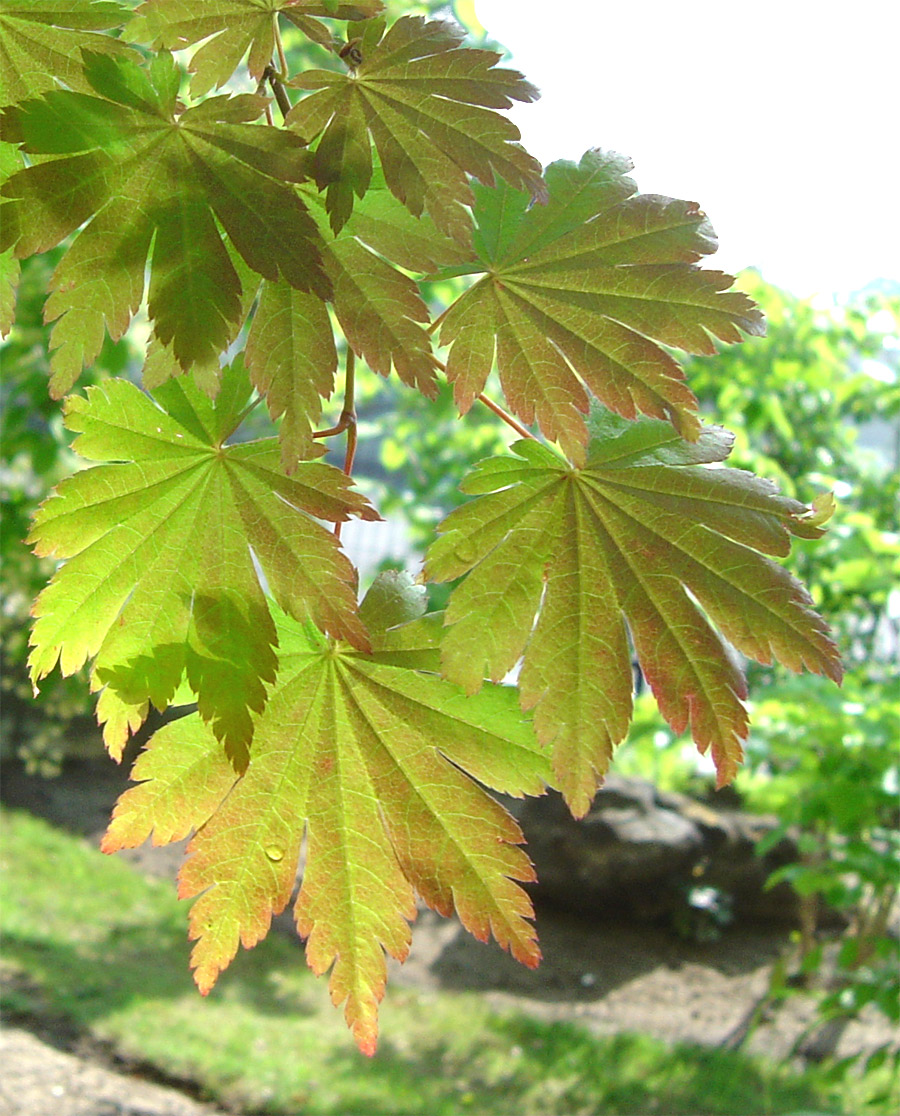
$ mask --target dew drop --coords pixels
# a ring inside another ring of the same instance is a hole
[[[265,847],[265,855],[272,861],[277,862],[283,859],[284,853],[283,848],[273,845]]]

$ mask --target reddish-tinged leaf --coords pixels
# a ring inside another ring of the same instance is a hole
[[[495,189],[476,188],[474,247],[485,275],[456,302],[442,321],[441,342],[451,345],[446,367],[460,408],[466,411],[483,388],[496,356],[502,385],[511,409],[528,424],[536,420],[547,437],[559,441],[575,462],[583,463],[587,434],[584,420],[591,393],[623,416],[634,419],[638,412],[669,420],[687,438],[697,437],[700,428],[695,399],[677,362],[663,346],[704,353],[714,352],[713,337],[738,342],[742,331],[762,333],[762,317],[753,303],[741,292],[724,293],[732,278],[694,266],[701,256],[715,250],[715,235],[696,204],[635,192],[629,161],[615,154],[589,151],[578,165],[559,161],[546,169],[549,203],[531,207],[529,195],[502,183]]]
[[[513,881],[533,879],[517,824],[463,772],[510,794],[541,793],[547,764],[509,690],[489,686],[471,700],[453,685],[414,668],[419,662],[430,670],[438,631],[428,617],[373,636],[374,652],[367,656],[326,640],[314,628],[279,618],[280,671],[264,712],[257,720],[250,768],[193,840],[180,877],[180,896],[200,896],[191,911],[192,963],[199,988],[207,993],[241,944],[248,948],[265,936],[273,913],[283,909],[291,896],[301,842],[306,833],[308,854],[295,913],[311,967],[319,974],[334,965],[329,988],[336,1005],[346,1001],[345,1015],[361,1048],[371,1054],[375,1045],[378,1006],[386,980],[385,951],[401,960],[408,952],[415,891],[444,915],[456,910],[469,930],[482,940],[490,934],[527,965],[538,961],[528,897]],[[389,591],[365,610],[371,623],[409,615],[418,606]],[[216,741],[195,719],[191,734],[207,732],[209,750]]]
[[[139,785],[124,792],[114,808],[112,819],[101,843],[101,849],[108,853],[140,846],[149,838],[158,846],[180,840],[204,824],[215,811],[235,782],[235,772],[219,742],[199,717],[185,717],[168,724],[156,732],[133,766],[130,778]]]
[[[628,633],[663,714],[678,732],[690,728],[701,751],[711,748],[722,783],[731,778],[741,757],[741,739],[746,736],[745,685],[740,667],[709,621],[740,651],[767,664],[776,658],[795,671],[806,668],[840,680],[838,654],[806,591],[783,568],[763,555],[788,553],[790,534],[818,537],[820,514],[778,494],[770,483],[738,470],[703,467],[726,458],[732,439],[723,430],[707,429],[693,445],[656,420],[625,421],[597,406],[593,413],[585,468],[574,468],[535,442],[517,442],[514,457],[483,462],[464,483],[464,490],[481,497],[450,514],[427,559],[428,576],[441,582],[469,574],[451,597],[441,658],[446,676],[475,693],[484,674],[500,680],[524,653],[519,685],[523,708],[534,708],[538,739],[553,746],[554,771],[574,813],[584,814],[629,723],[632,683]]]
[[[315,177],[320,189],[327,189],[327,206],[334,230],[339,230],[350,216],[354,196],[363,197],[369,185],[373,171],[370,138],[375,143],[388,188],[416,217],[426,209],[443,232],[465,244],[472,234],[464,206],[473,202],[467,174],[491,186],[497,175],[543,199],[544,187],[538,163],[518,145],[519,130],[508,120],[492,110],[535,99],[538,92],[515,71],[495,68],[501,56],[485,50],[461,49],[465,32],[453,24],[404,15],[381,37],[381,21],[367,25],[357,47],[363,58],[351,75],[314,70],[301,74],[290,84],[314,92],[294,106],[287,123],[308,141],[323,133],[315,154]]]

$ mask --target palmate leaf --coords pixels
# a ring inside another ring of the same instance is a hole
[[[455,303],[442,322],[441,343],[451,345],[446,368],[460,409],[466,411],[482,390],[495,358],[509,406],[529,425],[536,419],[547,438],[559,441],[573,460],[583,462],[589,392],[623,416],[633,419],[638,412],[669,420],[687,438],[696,438],[700,428],[694,397],[677,362],[662,346],[671,346],[695,353],[714,353],[713,337],[732,342],[741,340],[741,332],[763,333],[762,316],[750,299],[738,292],[724,293],[733,280],[719,272],[698,270],[693,264],[716,247],[715,235],[696,204],[636,192],[630,161],[614,153],[589,151],[578,164],[562,161],[547,167],[548,205],[531,207],[528,194],[503,183],[491,190],[476,187],[474,244],[484,276]]]
[[[326,0],[205,0],[201,5],[194,0],[146,0],[136,10],[134,20],[128,25],[127,34],[136,41],[150,43],[157,49],[181,50],[205,39],[209,40],[193,56],[190,65],[192,73],[191,92],[196,98],[228,82],[245,55],[250,75],[259,81],[265,67],[272,61],[275,48],[274,28],[279,12],[316,41],[328,43],[332,34],[312,16],[327,16],[343,20],[362,20],[378,14],[383,8],[382,0],[357,0],[351,3],[330,3]]]
[[[94,656],[92,687],[106,686],[97,707],[110,751],[119,756],[127,734],[144,719],[148,700],[164,709],[185,674],[201,711],[239,768],[245,764],[252,731],[251,712],[264,708],[264,683],[275,678],[275,628],[254,567],[254,556],[280,606],[361,648],[368,646],[365,630],[357,615],[353,590],[355,574],[332,535],[311,517],[341,522],[354,514],[370,520],[378,516],[337,469],[318,463],[303,463],[290,480],[279,470],[276,439],[224,446],[245,410],[252,389],[240,366],[226,370],[215,405],[187,379],[171,380],[155,392],[158,405],[127,381],[114,380],[67,401],[66,424],[79,434],[74,447],[87,460],[108,463],[74,474],[39,509],[30,539],[38,554],[67,559],[35,603],[30,670],[35,683],[59,663],[66,675]]]
[[[386,981],[385,951],[402,960],[408,952],[416,893],[445,916],[456,910],[465,926],[481,941],[492,935],[528,966],[539,962],[528,897],[514,881],[534,878],[517,824],[470,778],[513,795],[542,793],[549,769],[527,721],[518,712],[512,690],[487,685],[475,699],[431,672],[436,664],[440,618],[425,617],[385,631],[378,628],[422,610],[422,601],[395,586],[362,604],[372,632],[372,654],[359,653],[276,611],[280,650],[280,673],[256,727],[250,768],[233,786],[214,737],[195,715],[168,726],[154,737],[134,774],[145,781],[121,798],[103,846],[108,851],[141,843],[151,830],[161,843],[200,825],[180,875],[180,896],[200,896],[191,911],[192,961],[198,986],[206,994],[242,944],[249,948],[267,934],[273,912],[282,911],[291,896],[302,838],[307,835],[306,865],[294,912],[311,967],[320,975],[334,964],[330,985],[334,1004],[346,1003],[345,1015],[362,1050],[375,1051],[378,1006]],[[195,780],[202,789],[196,796],[185,791]]]
[[[127,5],[109,0],[6,0],[0,12],[0,107],[21,101],[58,88],[60,82],[77,91],[90,92],[91,88],[82,70],[80,49],[137,59],[135,52],[112,36],[93,33],[123,26],[131,13]]]
[[[291,183],[306,178],[307,155],[299,141],[284,131],[252,125],[267,102],[256,96],[214,97],[177,115],[178,73],[169,54],[157,54],[146,71],[129,62],[98,55],[87,57],[85,70],[97,97],[60,90],[4,111],[5,138],[20,143],[28,154],[57,155],[13,175],[3,188],[1,250],[13,244],[20,258],[53,247],[87,221],[55,272],[46,311],[48,319],[61,318],[52,333],[53,394],[63,395],[98,352],[106,329],[114,339],[123,333],[142,298],[146,260],[153,241],[148,305],[156,337],[171,349],[182,368],[211,362],[231,341],[240,324],[242,285],[219,231],[219,223],[249,267],[261,275],[328,298],[332,288],[321,266],[321,237]]]
[[[678,733],[689,727],[701,751],[710,748],[722,783],[734,774],[747,728],[743,673],[710,622],[740,651],[766,664],[776,658],[793,670],[807,669],[841,679],[838,654],[805,589],[781,566],[763,555],[787,555],[790,535],[818,537],[821,516],[778,494],[770,483],[739,470],[703,467],[728,457],[732,437],[717,427],[704,430],[696,443],[685,442],[660,420],[625,421],[599,406],[594,409],[586,465],[576,469],[533,440],[515,443],[515,456],[486,460],[464,481],[464,491],[481,497],[449,515],[427,557],[426,573],[439,582],[469,574],[451,595],[441,656],[445,675],[474,694],[485,675],[500,680],[525,652],[519,683],[522,707],[535,709],[535,728],[541,743],[552,744],[554,771],[575,815],[584,815],[630,719],[632,672],[628,633],[664,716]]]
[[[354,195],[361,198],[368,188],[373,171],[371,141],[375,142],[387,186],[417,217],[426,209],[441,230],[464,244],[471,239],[471,227],[465,206],[474,201],[467,174],[491,186],[497,175],[543,199],[545,191],[539,164],[518,145],[519,129],[492,109],[511,107],[512,100],[531,101],[538,93],[517,71],[495,68],[501,56],[485,50],[460,49],[466,32],[453,24],[404,15],[383,34],[383,21],[368,22],[356,48],[362,59],[352,75],[312,69],[296,77],[290,84],[314,92],[295,105],[287,119],[288,125],[310,141],[322,133],[315,154],[315,178],[320,189],[327,189],[327,206],[334,229],[339,231],[351,214]]]
[[[323,265],[332,283],[334,313],[351,348],[382,376],[388,376],[393,366],[402,381],[432,397],[436,391],[436,362],[430,337],[423,326],[430,314],[414,281],[367,246],[383,252],[390,247],[399,247],[399,261],[407,266],[427,255],[446,262],[457,258],[460,250],[429,223],[401,247],[406,221],[397,219],[397,209],[414,226],[418,222],[389,195],[389,203],[370,210],[364,201],[359,237],[350,236],[350,226],[336,239],[325,225]],[[244,356],[255,387],[265,396],[273,420],[283,415],[281,428],[282,464],[291,473],[297,461],[320,453],[311,436],[321,414],[321,399],[331,397],[337,358],[327,306],[319,299],[282,283],[265,283],[253,319]],[[315,202],[310,211],[320,217]]]

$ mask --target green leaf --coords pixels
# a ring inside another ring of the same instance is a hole
[[[127,61],[95,55],[88,58],[86,72],[99,97],[59,90],[4,111],[7,135],[31,155],[57,154],[12,176],[4,187],[2,249],[12,245],[20,258],[53,247],[87,221],[55,273],[47,315],[59,319],[53,333],[53,393],[62,396],[101,348],[104,327],[115,340],[122,335],[143,295],[146,258],[153,241],[148,305],[156,337],[171,349],[182,368],[211,362],[231,343],[241,323],[242,283],[221,236],[220,225],[249,268],[267,278],[328,298],[331,286],[321,267],[321,243],[314,223],[290,183],[303,180],[308,158],[300,143],[286,132],[250,124],[260,115],[266,100],[256,96],[214,97],[176,116],[177,73],[169,55],[157,55],[146,71]]]
[[[346,1001],[346,1017],[361,1048],[370,1054],[376,1045],[377,1009],[386,981],[385,951],[402,960],[407,954],[416,893],[445,916],[456,910],[465,926],[482,941],[492,935],[518,958],[532,967],[539,960],[528,897],[514,881],[534,878],[528,858],[516,846],[523,838],[514,820],[471,779],[512,794],[541,793],[548,773],[545,758],[509,689],[488,686],[474,699],[436,676],[390,662],[394,647],[430,660],[437,632],[420,620],[380,633],[381,652],[361,654],[276,611],[281,665],[264,713],[257,718],[250,766],[192,840],[178,883],[181,897],[201,896],[191,910],[192,964],[200,991],[208,992],[242,943],[249,948],[267,934],[272,913],[283,910],[291,896],[303,836],[307,843],[305,869],[294,911],[312,969],[321,974],[334,964],[330,987],[335,1005]],[[146,781],[123,797],[104,847],[135,845],[153,827],[158,839],[179,835],[202,819],[227,780],[213,735],[192,715],[158,733],[135,774]],[[192,774],[204,781],[203,802],[185,801],[184,786]],[[369,610],[390,623],[391,611],[383,599]],[[171,747],[172,770],[157,761],[164,747]],[[394,618],[409,612],[401,590]]]
[[[136,10],[134,19],[127,28],[127,36],[139,42],[150,43],[157,49],[181,50],[205,39],[209,39],[193,56],[190,66],[192,72],[191,95],[198,98],[227,83],[246,55],[248,69],[252,77],[259,81],[265,67],[272,61],[275,48],[274,27],[280,12],[317,41],[322,41],[322,31],[330,40],[330,34],[310,16],[325,16],[345,20],[360,20],[376,14],[384,7],[380,0],[357,0],[353,3],[330,3],[326,0],[213,0],[199,4],[192,0],[146,0]]]
[[[583,462],[589,393],[628,419],[640,412],[670,421],[687,439],[697,437],[700,427],[694,395],[685,383],[683,371],[664,345],[702,354],[715,352],[714,339],[740,341],[741,332],[762,333],[762,314],[744,294],[726,291],[732,277],[693,266],[702,255],[715,250],[716,240],[703,212],[694,203],[635,193],[628,160],[616,154],[589,151],[578,165],[561,161],[547,168],[548,205],[530,207],[528,194],[503,183],[493,190],[476,187],[474,246],[485,276],[456,302],[442,321],[441,343],[451,345],[446,367],[459,407],[465,412],[482,389],[496,357],[504,392],[512,410],[529,425],[536,420],[546,437],[559,441],[572,459]]]
[[[352,214],[343,230],[344,235],[356,237],[377,252],[400,266],[416,272],[429,273],[450,266],[468,265],[472,259],[471,248],[465,249],[450,238],[441,233],[428,215],[413,216],[405,206],[396,199],[386,186],[380,168],[376,166],[368,189],[364,197],[355,204]]]
[[[401,380],[433,398],[437,391],[435,371],[439,364],[433,354],[431,339],[421,323],[429,321],[430,315],[415,282],[350,236],[341,236],[328,244],[324,258],[325,267],[332,284],[335,313],[349,345],[373,370],[386,377],[393,366]]]
[[[58,88],[60,83],[75,91],[91,91],[82,69],[80,49],[106,53],[120,58],[137,56],[129,47],[111,36],[91,33],[121,27],[131,14],[127,5],[107,0],[7,0],[0,12],[0,106],[13,104]]]
[[[66,675],[93,657],[92,688],[108,687],[98,708],[110,750],[119,755],[128,733],[144,718],[147,700],[164,709],[184,675],[199,698],[199,708],[239,767],[244,765],[252,731],[250,712],[264,708],[264,683],[276,676],[275,629],[254,566],[254,556],[280,606],[363,648],[369,643],[356,613],[353,570],[333,536],[311,517],[339,522],[354,514],[370,519],[378,517],[338,470],[319,463],[303,463],[290,480],[279,470],[276,439],[230,446],[224,444],[239,422],[251,393],[245,372],[235,366],[227,371],[215,405],[187,379],[171,380],[156,391],[156,404],[127,381],[113,380],[67,401],[66,422],[79,435],[73,447],[86,459],[106,463],[73,475],[40,508],[30,537],[38,554],[68,559],[36,601],[30,670],[36,683],[58,662]]]
[[[838,654],[806,591],[784,568],[763,555],[789,553],[789,536],[818,537],[817,512],[778,494],[770,483],[740,470],[706,467],[727,457],[732,437],[718,428],[706,429],[695,443],[686,442],[659,420],[628,422],[595,405],[585,468],[574,468],[534,441],[517,442],[512,456],[482,462],[463,484],[464,491],[481,497],[450,514],[427,557],[427,577],[441,582],[469,574],[450,597],[441,659],[446,676],[476,693],[485,674],[499,681],[525,653],[519,684],[523,708],[534,708],[538,739],[552,745],[554,770],[573,812],[583,816],[630,721],[632,674],[629,633],[643,671],[667,720],[678,733],[689,727],[701,751],[711,748],[721,783],[733,777],[747,730],[744,674],[710,622],[741,652],[766,664],[776,658],[794,671],[805,668],[840,679]]]
[[[457,25],[404,15],[379,39],[379,23],[368,25],[358,46],[364,56],[352,75],[316,70],[301,73],[290,84],[314,92],[294,106],[286,122],[309,141],[322,133],[315,155],[315,177],[320,189],[327,189],[327,206],[334,230],[339,230],[350,216],[354,196],[363,197],[373,174],[370,138],[375,143],[388,188],[417,217],[426,209],[443,232],[466,245],[472,233],[465,207],[474,201],[467,174],[491,186],[497,175],[542,199],[545,195],[539,164],[518,145],[519,129],[492,109],[509,108],[514,100],[532,101],[538,93],[517,71],[496,68],[500,54],[461,47],[465,33]]]
[[[266,282],[248,336],[244,357],[253,384],[266,399],[272,420],[284,416],[280,431],[282,467],[289,474],[294,471],[297,461],[317,456],[322,452],[311,436],[323,409],[320,400],[329,398],[333,392],[337,358],[332,329],[326,305],[317,297],[291,287],[286,283]]]
[[[15,317],[15,300],[20,270],[19,262],[10,247],[0,254],[0,337],[5,338],[12,327]],[[23,166],[21,154],[12,144],[0,141],[0,182],[4,182]]]

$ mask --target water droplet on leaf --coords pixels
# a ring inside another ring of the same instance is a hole
[[[273,845],[265,847],[265,855],[272,861],[279,862],[282,858],[283,860],[284,852],[283,848]]]

